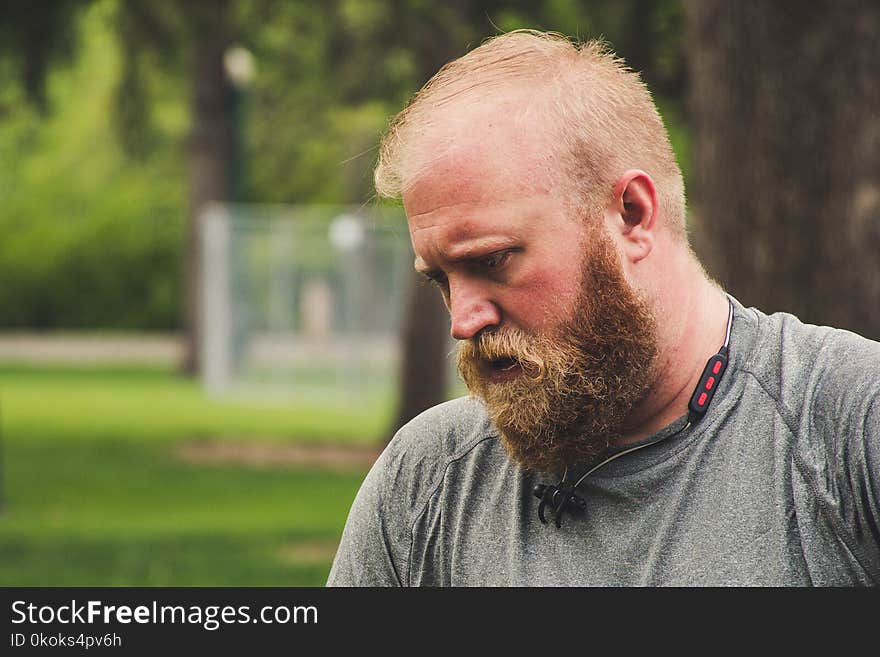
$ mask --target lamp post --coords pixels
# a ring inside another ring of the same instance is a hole
[[[245,146],[245,99],[246,93],[256,74],[255,60],[251,52],[242,46],[231,46],[224,52],[223,59],[224,72],[229,82],[230,94],[227,134],[227,167],[228,199],[235,204],[245,200],[246,181]],[[230,368],[233,373],[240,369],[248,335],[249,329],[247,317],[238,317],[231,323]]]
[[[232,46],[224,52],[223,62],[226,75],[230,82],[231,91],[228,162],[229,192],[230,199],[235,203],[243,200],[246,185],[245,148],[244,138],[245,128],[245,100],[246,92],[256,74],[255,60],[251,52],[242,46]]]

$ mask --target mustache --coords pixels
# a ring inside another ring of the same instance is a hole
[[[509,360],[514,361],[522,368],[524,376],[536,380],[541,379],[547,375],[550,365],[545,357],[547,351],[541,340],[516,329],[506,329],[502,331],[483,333],[459,344],[458,358],[459,368],[465,367],[470,370],[476,368],[483,371],[489,370],[496,362]]]

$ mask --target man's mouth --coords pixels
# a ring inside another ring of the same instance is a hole
[[[522,367],[517,359],[510,357],[500,357],[502,358],[491,359],[486,361],[487,378],[493,382],[500,382],[508,380],[518,375],[522,371]]]

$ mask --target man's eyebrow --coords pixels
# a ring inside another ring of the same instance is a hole
[[[481,257],[497,251],[513,247],[517,244],[516,238],[509,236],[493,236],[478,239],[456,246],[451,247],[445,255],[446,259],[453,262],[463,261],[471,259],[475,257]]]
[[[444,262],[455,264],[479,259],[497,252],[514,248],[518,245],[518,240],[512,236],[497,236],[484,237],[452,247],[446,252],[440,251],[439,257]],[[421,257],[417,255],[414,261],[414,268],[417,273],[432,281],[441,281],[445,279],[444,270],[440,267],[431,265]]]
[[[514,247],[518,243],[515,237],[509,236],[492,236],[494,237],[481,238],[459,245],[453,246],[439,254],[441,259],[448,262],[455,263],[485,256],[494,252]],[[414,263],[415,270],[421,273],[429,273],[438,270],[426,262],[421,256],[416,256]]]

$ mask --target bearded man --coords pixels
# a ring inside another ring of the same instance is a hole
[[[403,198],[418,270],[437,285],[450,312],[452,336],[461,341],[459,370],[472,395],[432,408],[402,428],[372,468],[354,501],[328,581],[328,585],[870,585],[880,579],[880,344],[841,330],[807,325],[784,312],[769,316],[740,304],[709,279],[687,243],[683,182],[663,124],[643,82],[600,43],[574,44],[559,35],[521,31],[498,36],[441,69],[393,121],[383,141],[375,175],[378,194]]]

